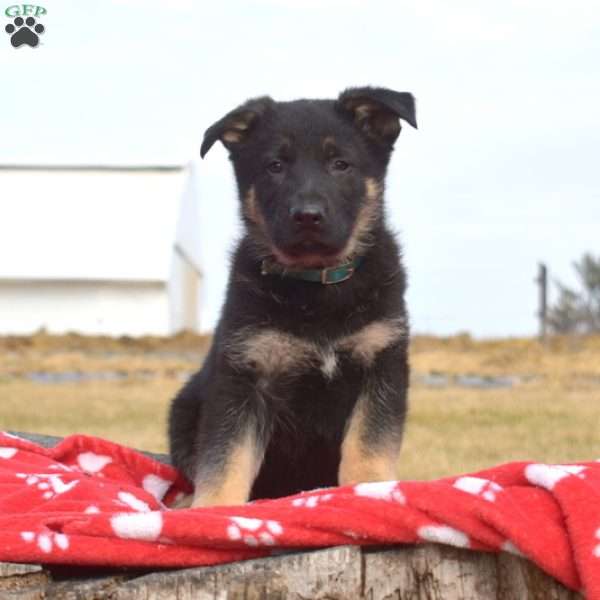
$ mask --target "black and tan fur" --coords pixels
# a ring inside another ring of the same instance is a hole
[[[201,369],[183,388],[172,403],[169,426],[172,461],[195,485],[193,506],[241,503],[253,498],[276,497],[318,487],[394,478],[407,406],[408,368],[407,354],[408,324],[404,302],[405,276],[395,239],[386,226],[383,208],[384,180],[390,155],[400,131],[400,118],[416,127],[414,101],[410,94],[369,87],[345,90],[337,100],[302,100],[278,103],[267,97],[251,100],[226,115],[207,130],[201,150],[203,157],[217,139],[229,150],[236,177],[245,232],[233,256],[226,300],[209,355]],[[265,258],[286,270],[332,267],[361,256],[363,261],[349,280],[327,285],[260,271]]]

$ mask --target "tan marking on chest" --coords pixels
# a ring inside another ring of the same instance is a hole
[[[326,378],[331,380],[336,375],[338,366],[337,356],[335,352],[331,347],[326,349],[320,352],[321,365],[320,367],[321,371]]]
[[[376,356],[383,350],[403,337],[407,336],[407,329],[402,319],[395,320],[382,320],[374,321],[354,333],[344,337],[338,342],[337,347],[342,350],[349,351],[354,359],[368,366],[372,364]]]
[[[234,359],[266,376],[271,376],[283,373],[304,370],[317,360],[318,348],[313,344],[295,336],[273,329],[265,329],[258,332],[243,330],[229,346],[229,355]]]
[[[401,320],[378,320],[349,335],[345,336],[326,345],[320,345],[272,328],[260,330],[253,328],[244,329],[235,335],[227,347],[226,352],[233,365],[248,367],[265,377],[271,377],[283,374],[299,374],[311,368],[320,369],[324,376],[331,380],[337,373],[339,365],[337,351],[350,352],[352,358],[366,366],[370,366],[380,352],[407,334],[406,328]]]

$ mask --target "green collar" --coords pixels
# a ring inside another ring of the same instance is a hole
[[[320,283],[325,285],[339,283],[348,280],[363,261],[363,257],[359,256],[351,261],[336,266],[317,269],[289,269],[271,259],[264,259],[261,266],[261,275],[273,274],[277,274],[283,277],[289,277],[306,281]]]

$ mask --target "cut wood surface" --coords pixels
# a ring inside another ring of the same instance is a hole
[[[70,600],[255,600],[263,599],[286,600],[334,600],[338,599],[393,600],[573,600],[582,596],[565,588],[524,559],[506,553],[494,554],[481,553],[438,545],[427,545],[377,549],[366,549],[350,546],[276,556],[217,566],[155,572],[151,573],[127,572],[96,574],[89,571],[83,576],[78,570],[56,572],[35,566],[0,564],[0,598],[21,600],[55,598]]]

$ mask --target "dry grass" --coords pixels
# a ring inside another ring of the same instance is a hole
[[[533,460],[547,462],[567,462],[600,458],[600,387],[587,387],[534,384],[512,389],[490,390],[479,390],[454,388],[438,389],[414,388],[411,396],[412,404],[399,469],[401,478],[426,479],[472,471],[515,460]]]
[[[546,347],[531,339],[475,341],[464,335],[447,339],[420,337],[413,340],[411,360],[414,373],[521,375],[524,382],[508,389],[470,389],[453,386],[431,389],[415,382],[411,391],[411,409],[399,470],[402,478],[423,479],[465,472],[512,460],[569,461],[600,458],[600,338],[555,339]],[[0,428],[61,435],[77,432],[93,434],[139,448],[160,451],[166,450],[165,427],[168,404],[186,375],[197,368],[210,340],[189,335],[168,338],[117,339],[38,335],[27,338],[0,338]],[[28,380],[27,374],[34,372],[60,372],[114,373],[123,379],[44,384]]]
[[[42,384],[18,380],[0,383],[0,422],[4,429],[63,436],[75,433],[86,433],[143,449],[161,451],[166,451],[166,419],[168,403],[182,383],[178,379],[161,377],[150,381],[133,380],[129,381],[92,382],[57,384]]]
[[[210,343],[210,337],[184,333],[168,338],[149,336],[136,338],[126,337],[114,338],[103,336],[84,336],[73,334],[58,336],[41,332],[31,336],[12,336],[0,337],[0,374],[11,376],[20,376],[35,372],[59,373],[64,372],[85,372],[89,373],[114,372],[121,374],[140,375],[173,376],[184,371],[197,368]]]
[[[416,337],[412,343],[412,363],[418,372],[441,372],[454,374],[477,373],[483,375],[537,375],[563,381],[573,377],[596,378],[600,381],[600,336],[581,336],[575,337],[559,336],[550,338],[547,344],[540,343],[537,339],[521,338],[477,341],[466,335],[444,338],[437,338],[422,336]]]

